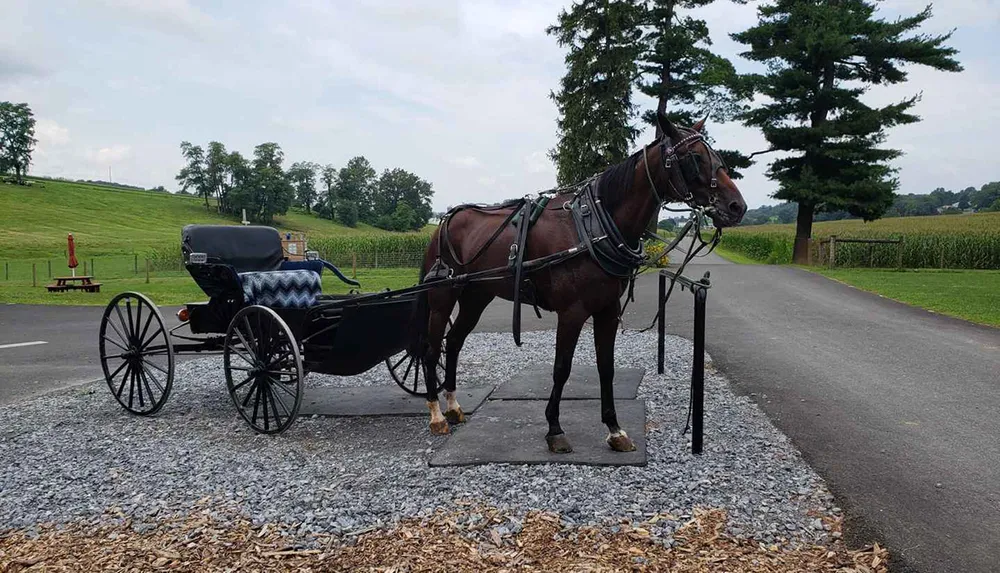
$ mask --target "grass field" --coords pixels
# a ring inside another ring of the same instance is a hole
[[[100,293],[69,292],[61,293],[49,293],[45,287],[46,281],[39,281],[37,287],[32,287],[30,280],[0,281],[0,303],[17,304],[80,305],[106,305],[114,295],[126,291],[137,291],[147,295],[158,305],[176,305],[208,299],[185,271],[166,271],[155,274],[147,284],[144,276],[123,278],[98,279],[102,284]],[[357,277],[363,292],[373,292],[388,289],[400,289],[417,283],[418,270],[411,268],[388,268],[384,269],[358,269]],[[328,294],[345,293],[351,288],[328,272],[323,274],[323,292]]]
[[[157,251],[179,253],[180,233],[184,225],[194,223],[235,224],[234,220],[222,216],[210,209],[206,209],[202,200],[193,197],[51,180],[35,180],[31,186],[0,185],[0,260],[62,257],[65,250],[67,233],[73,232],[80,257],[98,257]],[[305,232],[309,239],[360,237],[375,235],[407,236],[408,234],[390,233],[362,224],[354,229],[304,213],[290,212],[276,219],[274,226],[283,231]]]
[[[1000,326],[1000,271],[952,270],[931,270],[899,271],[880,269],[811,269],[825,276],[882,296],[944,314],[987,325]]]
[[[949,215],[922,217],[888,218],[866,223],[860,220],[846,220],[814,223],[813,238],[820,239],[836,235],[842,238],[903,238],[903,266],[907,268],[941,268],[1000,269],[1000,212],[962,215]],[[783,225],[770,224],[726,229],[721,246],[727,251],[741,254],[755,261],[774,264],[786,264],[791,262],[795,228],[793,224]],[[874,248],[859,244],[839,244],[837,250],[837,265],[851,266],[894,267],[897,263],[897,245],[881,245]]]

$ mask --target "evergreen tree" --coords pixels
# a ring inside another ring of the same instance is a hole
[[[691,126],[700,118],[695,115],[709,114],[717,121],[731,120],[742,108],[742,96],[738,87],[738,77],[731,62],[710,50],[711,40],[706,22],[681,12],[706,6],[716,0],[650,0],[643,20],[645,49],[640,66],[643,77],[638,88],[645,94],[657,100],[657,108],[643,112],[643,119],[655,127],[657,137],[662,135],[656,121],[658,112],[664,114],[675,124]],[[750,166],[750,158],[736,151],[720,150],[729,168],[730,177],[740,177],[737,169]],[[742,3],[746,0],[733,0]]]
[[[751,86],[768,99],[742,115],[747,125],[761,128],[770,145],[769,151],[782,151],[789,155],[772,162],[767,175],[780,185],[774,197],[799,203],[794,258],[795,262],[806,262],[814,214],[821,211],[844,210],[868,220],[879,218],[892,203],[898,181],[888,163],[902,152],[881,147],[887,128],[920,120],[909,111],[919,99],[918,95],[881,108],[866,105],[860,98],[869,86],[901,83],[907,79],[905,64],[920,64],[944,71],[961,71],[961,66],[953,57],[958,51],[945,45],[951,34],[934,36],[915,32],[931,15],[930,7],[913,16],[889,22],[877,17],[875,2],[866,0],[776,0],[758,9],[759,24],[732,37],[751,48],[742,56],[766,64],[769,73],[747,77]]]
[[[638,131],[631,123],[637,112],[632,99],[632,89],[638,75],[637,62],[642,51],[640,24],[643,18],[643,8],[634,0],[582,0],[560,13],[557,25],[548,28],[547,32],[557,37],[559,45],[569,48],[566,58],[567,71],[561,82],[559,91],[551,94],[559,110],[558,128],[559,142],[549,155],[556,162],[559,184],[564,185],[580,181],[626,158]]]

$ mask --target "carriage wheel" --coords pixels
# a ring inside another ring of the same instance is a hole
[[[283,432],[290,426],[296,417],[301,403],[303,368],[297,341],[283,319],[270,308],[255,305],[243,308],[236,315],[228,327],[223,354],[227,389],[241,416],[256,432],[272,434]]]
[[[161,314],[155,304],[144,295],[134,292],[125,292],[114,297],[104,311],[100,328],[99,350],[102,368],[109,387],[118,402],[129,412],[140,415],[151,415],[160,410],[167,400],[171,391],[174,372],[174,357],[173,348]]]
[[[412,395],[422,397],[427,397],[423,370],[424,360],[423,356],[415,357],[407,350],[385,360],[386,365],[392,378],[403,390]],[[445,376],[445,358],[446,338],[452,323],[450,317],[442,341],[442,350],[438,358],[437,370],[439,383],[443,383]]]

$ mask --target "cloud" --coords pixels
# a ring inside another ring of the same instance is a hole
[[[35,136],[38,141],[39,148],[60,145],[65,145],[70,142],[69,130],[61,126],[53,120],[44,118],[40,118],[36,120],[35,131]]]
[[[30,57],[17,53],[10,49],[0,46],[0,80],[22,77],[42,77],[49,73],[47,68],[34,62]]]
[[[547,152],[541,151],[536,151],[524,158],[525,167],[529,173],[546,173],[555,172],[555,168],[551,160],[548,156]]]
[[[464,168],[479,168],[483,166],[480,160],[472,156],[462,156],[458,157],[451,157],[446,160],[453,165]]]
[[[95,151],[89,150],[87,156],[93,163],[104,164],[112,163],[123,160],[129,157],[132,149],[130,145],[122,144],[115,144],[108,147],[101,148]]]
[[[207,39],[216,24],[215,20],[194,6],[187,0],[100,0],[112,17],[121,18],[165,34],[184,36],[194,39]]]

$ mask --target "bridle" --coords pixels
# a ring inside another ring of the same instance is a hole
[[[703,209],[706,213],[713,211],[719,200],[717,172],[726,167],[725,163],[700,132],[693,132],[674,143],[669,136],[664,135],[643,150],[643,161],[652,192],[661,205],[668,202],[671,197],[665,197],[659,191],[652,176],[647,153],[652,146],[659,146],[662,164],[667,174],[667,181],[674,193],[673,198],[679,199],[693,209],[700,210],[704,208],[695,202],[691,187],[696,185],[703,187],[707,183],[709,187],[709,205]],[[700,142],[708,149],[710,160],[710,179],[706,182],[700,166],[702,155],[694,151],[693,146],[695,142]],[[681,171],[680,182],[683,192],[675,184],[670,172],[675,163]]]

